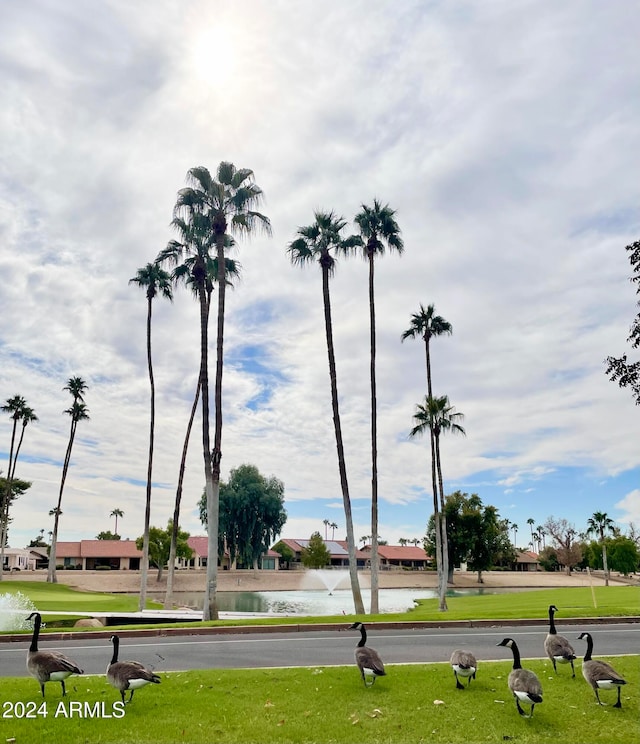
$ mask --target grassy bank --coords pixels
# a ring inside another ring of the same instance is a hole
[[[555,619],[561,627],[563,618],[626,617],[640,615],[640,588],[632,586],[582,587],[543,589],[497,594],[455,596],[448,599],[448,612],[439,612],[437,599],[418,600],[418,607],[408,612],[369,616],[369,621],[426,621],[546,619],[549,604],[555,604],[559,609]],[[13,582],[1,588],[0,593],[10,586],[12,590],[20,591],[31,599],[39,611],[43,612],[51,630],[56,629],[52,621],[55,611],[104,611],[121,612],[138,610],[136,597],[75,591],[62,585]],[[338,616],[318,617],[295,615],[297,616],[250,619],[231,619],[208,623],[212,625],[274,625],[328,623],[343,623],[354,616]],[[135,626],[139,628],[159,627],[202,626],[202,622]]]
[[[66,718],[70,701],[105,704],[103,717],[112,713],[112,704],[121,699],[102,676],[70,678],[64,711],[54,714],[62,700],[58,684],[47,685],[47,716],[36,714],[34,719],[5,717],[16,702],[42,704],[39,689],[34,679],[14,678],[0,680],[0,691],[6,712],[1,731],[8,741],[45,741],[72,744],[89,741],[99,744],[133,744],[187,742],[194,744],[260,742],[334,744],[429,742],[441,743],[514,741],[520,744],[567,744],[575,742],[634,744],[639,739],[638,694],[640,671],[637,656],[609,659],[629,683],[623,691],[622,709],[597,706],[592,690],[581,677],[579,664],[575,680],[566,673],[554,675],[549,661],[529,660],[525,665],[540,675],[545,701],[537,706],[531,719],[520,718],[506,683],[511,661],[479,662],[478,678],[465,690],[456,690],[452,671],[447,664],[388,665],[386,677],[379,679],[373,687],[365,690],[355,666],[323,668],[256,670],[218,670],[161,674],[162,683],[139,690],[121,718]],[[602,693],[607,703],[615,701],[615,692]]]

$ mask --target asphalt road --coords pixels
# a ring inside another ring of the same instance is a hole
[[[359,632],[336,626],[336,630],[274,633],[246,633],[235,635],[182,635],[171,637],[121,638],[120,658],[137,660],[158,672],[182,670],[223,668],[303,667],[352,664],[353,651],[360,637]],[[523,658],[544,658],[543,643],[547,630],[540,626],[505,626],[486,628],[431,628],[394,630],[369,628],[367,645],[377,649],[386,664],[448,661],[454,648],[468,648],[481,660],[508,660],[512,658],[509,649],[495,647],[506,636],[516,640]],[[578,657],[584,654],[587,644],[577,639],[582,630],[589,630],[594,640],[594,657],[638,653],[640,638],[640,624],[589,624],[564,627],[559,624],[558,632],[570,640]],[[111,657],[112,646],[108,639],[77,639],[67,642],[47,641],[40,637],[39,649],[56,649],[70,657],[88,674],[103,674]],[[0,677],[27,676],[25,663],[29,640],[0,644]]]

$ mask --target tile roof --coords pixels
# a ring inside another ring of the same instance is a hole
[[[187,543],[194,552],[195,556],[207,557],[208,553],[208,536],[191,536],[187,539]]]
[[[78,542],[68,542],[62,541],[57,543],[56,548],[56,559],[65,557],[80,558],[91,558],[106,557],[110,558],[137,557],[142,557],[142,551],[137,549],[135,540],[82,540]]]
[[[385,545],[377,547],[380,556],[388,560],[413,560],[423,561],[428,559],[425,551],[422,547],[412,546],[404,546]]]

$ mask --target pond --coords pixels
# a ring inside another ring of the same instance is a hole
[[[253,592],[217,592],[219,612],[248,613],[295,615],[329,615],[352,614],[354,609],[351,591],[347,589],[334,589],[331,593],[324,590],[271,591]],[[434,599],[438,595],[433,589],[379,589],[379,607],[381,613],[390,613],[403,612],[416,607],[416,599]],[[174,592],[174,602],[181,606],[201,610],[203,602],[203,592]],[[501,593],[514,590],[479,588],[447,590],[448,597]],[[361,589],[365,608],[370,608],[370,589]],[[164,595],[150,593],[149,597],[163,602]]]

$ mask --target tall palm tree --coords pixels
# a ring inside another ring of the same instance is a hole
[[[371,614],[379,614],[379,567],[378,544],[378,476],[377,453],[377,405],[376,382],[376,337],[374,275],[375,256],[384,255],[385,247],[402,255],[404,246],[394,212],[388,205],[382,206],[375,198],[372,206],[362,205],[362,211],[356,215],[355,222],[360,231],[364,257],[368,260],[369,271],[370,355],[371,423],[372,494],[371,517],[372,542],[371,547]]]
[[[514,537],[513,541],[514,547],[516,547],[516,545],[517,533],[519,528],[517,524],[512,522],[511,527],[512,531],[513,529]]]
[[[329,526],[332,530],[332,538],[330,539],[334,540],[335,534],[335,530],[338,529],[338,524],[335,522],[330,522]]]
[[[224,250],[227,232],[250,235],[258,226],[270,234],[270,223],[268,217],[255,210],[262,200],[262,190],[255,184],[253,171],[249,169],[237,169],[232,163],[223,161],[219,165],[214,178],[206,167],[196,167],[189,170],[187,176],[188,186],[179,191],[174,211],[174,225],[182,232],[185,227],[195,229],[196,244],[207,251],[197,253],[193,274],[200,302],[201,336],[200,393],[202,397],[202,431],[207,509],[208,550],[207,571],[203,613],[203,620],[218,619],[217,592],[219,501],[222,431],[222,391],[224,328],[226,287]],[[209,250],[215,246],[218,272],[218,301],[215,392],[215,422],[213,450],[210,445],[208,354],[208,324],[209,310],[205,288],[207,262],[210,258]]]
[[[533,544],[533,535],[534,531],[533,526],[535,524],[535,520],[532,518],[528,518],[527,520],[527,524],[530,526],[532,541]]]
[[[605,513],[597,511],[587,521],[588,528],[587,532],[592,534],[594,533],[598,535],[602,548],[603,565],[605,580],[605,586],[609,586],[609,577],[605,536],[605,532],[611,532],[615,525],[614,521]]]
[[[3,413],[8,413],[13,421],[8,465],[6,489],[0,500],[0,581],[3,577],[4,554],[9,518],[9,511],[12,498],[11,487],[20,445],[19,443],[14,456],[14,451],[18,421],[23,421],[22,433],[20,439],[21,444],[25,426],[31,420],[36,420],[32,410],[28,407],[25,398],[18,394],[6,400],[0,409]],[[23,419],[27,414],[27,420]],[[33,414],[33,418],[28,417]]]
[[[122,518],[124,516],[124,512],[120,509],[116,508],[111,511],[111,512],[109,516],[115,517],[115,523],[114,534],[117,535],[118,533],[118,517]]]
[[[327,540],[328,539],[327,534],[327,530],[330,523],[330,520],[326,519],[324,519],[323,522],[325,529],[325,540]]]
[[[170,610],[173,606],[173,590],[179,531],[181,502],[188,449],[192,428],[196,413],[200,394],[200,375],[199,375],[193,402],[184,439],[175,499],[173,518],[171,522],[171,536],[164,607]],[[193,268],[195,264],[192,257],[187,256],[186,260],[172,271],[171,277],[174,284],[182,283],[191,290],[198,300],[198,287],[193,274]],[[210,312],[211,296],[217,276],[217,258],[209,258],[206,264],[205,288],[206,292],[207,314]],[[239,264],[231,258],[225,258],[226,268],[226,276],[235,278],[240,275]],[[231,236],[226,236],[225,246],[229,248],[236,243]],[[158,260],[163,256],[164,252],[160,253]],[[232,286],[231,282],[227,279],[229,286]]]
[[[151,326],[152,322],[152,307],[153,299],[160,293],[162,297],[172,301],[173,295],[170,275],[157,263],[148,263],[143,267],[138,269],[135,276],[129,280],[129,284],[135,284],[144,289],[147,300],[146,340],[148,373],[150,384],[150,418],[146,494],[143,540],[143,553],[141,565],[141,585],[139,599],[139,610],[142,611],[146,605],[148,568],[149,558],[149,540],[154,442],[155,418],[155,389],[152,360]]]
[[[88,409],[84,401],[84,395],[88,387],[85,381],[79,377],[71,377],[63,389],[69,392],[73,398],[71,407],[63,412],[71,417],[70,434],[64,460],[58,499],[54,512],[54,524],[49,559],[47,582],[52,583],[57,583],[56,564],[56,553],[59,519],[62,513],[61,505],[64,487],[70,464],[72,450],[78,423],[83,420],[89,420]]]
[[[439,495],[439,520],[438,512],[434,512],[434,518],[436,533],[436,547],[438,566],[442,566],[441,572],[443,580],[439,581],[439,609],[443,611],[447,610],[446,597],[446,587],[449,574],[448,542],[446,532],[445,500],[443,484],[440,449],[440,436],[447,432],[465,434],[465,430],[458,422],[464,418],[463,414],[455,411],[453,406],[449,402],[447,395],[436,398],[426,397],[424,405],[418,404],[414,416],[416,424],[410,432],[410,436],[414,437],[422,434],[428,430],[433,437],[435,467],[437,474],[437,488],[433,488]],[[438,555],[438,527],[440,531],[440,552]],[[432,474],[434,466],[432,462]]]
[[[321,269],[326,341],[327,346],[334,428],[336,441],[339,473],[345,514],[349,560],[350,580],[356,614],[364,614],[364,607],[357,572],[356,546],[353,529],[353,522],[345,460],[338,399],[336,368],[333,337],[329,281],[335,270],[335,259],[333,254],[344,255],[353,250],[361,241],[356,235],[343,239],[340,235],[347,222],[333,212],[324,212],[316,211],[313,224],[298,228],[297,233],[299,237],[292,241],[288,247],[288,252],[293,265],[303,266],[315,262],[319,263]]]
[[[542,545],[542,550],[546,547],[545,543],[545,539],[546,533],[543,526],[539,524],[536,528],[537,532]]]
[[[419,311],[411,316],[410,326],[401,335],[402,343],[405,339],[421,337],[425,343],[426,365],[427,399],[433,399],[430,343],[432,339],[439,336],[452,334],[452,325],[441,316],[435,314],[435,308],[434,304],[429,304],[426,310],[421,303]],[[446,590],[447,575],[442,569],[443,564],[442,557],[448,555],[448,543],[446,531],[446,514],[441,515],[438,500],[437,472],[434,433],[430,431],[431,468],[434,510],[434,520],[436,528],[436,548],[439,594],[443,599],[440,604],[443,611],[447,609],[445,596]]]

